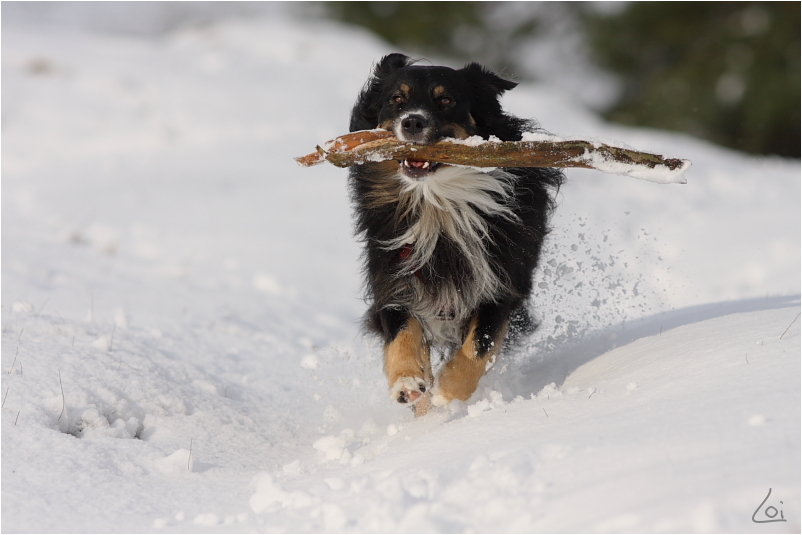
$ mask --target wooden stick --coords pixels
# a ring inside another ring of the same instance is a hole
[[[356,132],[337,138],[317,147],[317,152],[295,159],[301,166],[311,166],[327,161],[339,167],[346,167],[371,162],[411,159],[474,167],[573,167],[594,169],[609,173],[626,175],[662,183],[685,183],[683,175],[690,165],[689,161],[581,140],[556,140],[507,142],[482,140],[477,138],[466,140],[445,140],[426,145],[400,141],[389,131],[374,130]]]
[[[308,167],[322,163],[328,159],[327,154],[333,153],[337,154],[355,150],[361,146],[371,142],[379,141],[384,139],[397,140],[392,132],[385,130],[364,130],[350,133],[326,142],[322,147],[318,145],[315,152],[302,157],[296,157],[295,159],[301,166]],[[352,164],[341,165],[331,162],[340,167],[347,167]]]

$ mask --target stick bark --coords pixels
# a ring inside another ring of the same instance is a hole
[[[475,144],[456,141],[440,141],[432,144],[422,145],[400,141],[390,131],[374,130],[355,132],[338,138],[318,147],[316,152],[295,159],[301,165],[307,167],[327,161],[338,167],[348,167],[369,162],[410,159],[474,167],[536,167],[585,168],[636,176],[632,171],[612,170],[611,164],[621,164],[643,169],[665,168],[669,172],[681,173],[690,165],[689,161],[602,144],[580,140],[499,142],[487,141]],[[680,180],[655,180],[661,182],[671,182]]]

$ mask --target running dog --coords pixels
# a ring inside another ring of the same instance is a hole
[[[561,171],[549,168],[502,168],[484,170],[411,159],[364,163],[350,167],[350,192],[356,215],[356,232],[364,243],[365,286],[369,308],[365,320],[367,329],[379,335],[384,343],[384,368],[392,400],[413,406],[417,416],[423,414],[432,406],[445,406],[455,399],[466,401],[475,391],[482,376],[494,363],[512,323],[527,318],[525,304],[532,291],[533,276],[554,205],[553,196],[565,179]],[[458,70],[446,67],[417,65],[409,57],[395,52],[381,59],[358,97],[350,118],[350,131],[381,129],[392,131],[399,140],[426,145],[445,138],[465,139],[474,136],[510,141],[520,140],[524,132],[539,130],[534,121],[518,118],[502,111],[498,96],[518,85],[473,62]],[[445,357],[437,377],[433,376],[431,357],[434,348]]]

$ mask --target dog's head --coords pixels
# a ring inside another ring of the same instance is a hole
[[[514,88],[517,83],[506,80],[476,63],[471,63],[458,71],[447,67],[414,65],[412,60],[404,55],[396,53],[384,57],[376,66],[373,74],[362,91],[352,112],[350,131],[379,128],[392,131],[399,140],[423,144],[433,143],[444,138],[462,139],[475,135],[486,138],[493,134],[503,140],[519,139],[523,122],[503,113],[497,98],[505,91]],[[437,169],[438,164],[424,161],[405,160],[402,164],[402,172],[411,178],[420,179]]]

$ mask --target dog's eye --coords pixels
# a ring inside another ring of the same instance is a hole
[[[439,100],[438,100],[440,104],[445,106],[449,105],[453,103],[453,99],[450,97],[444,96],[439,98]]]
[[[399,94],[400,95],[395,95],[392,97],[392,101],[399,104],[402,104],[406,102],[406,100],[404,96]]]

